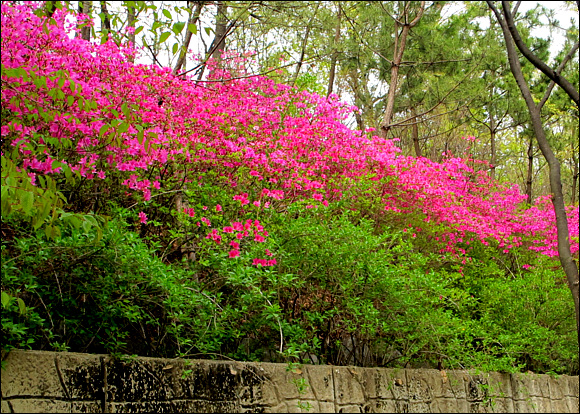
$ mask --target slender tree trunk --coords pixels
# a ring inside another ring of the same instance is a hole
[[[312,23],[315,17],[321,2],[317,2],[316,7],[312,16],[309,21],[304,35],[302,40],[301,47],[301,51],[299,59],[293,77],[291,81],[291,85],[294,86],[296,82],[303,63],[307,44],[311,29],[312,29]]]
[[[490,150],[491,154],[490,163],[491,164],[490,171],[490,176],[493,181],[495,179],[496,163],[496,132],[495,128],[491,130],[490,137]]]
[[[106,1],[100,1],[100,4],[101,12],[103,15],[102,21],[103,25],[101,32],[104,33],[106,29],[109,34],[111,30],[110,16],[107,8],[107,4]]]
[[[502,6],[504,11],[505,23],[513,41],[519,50],[529,62],[539,69],[550,79],[561,87],[575,103],[577,107],[580,107],[580,96],[579,91],[575,89],[574,85],[565,78],[561,76],[560,72],[551,68],[535,55],[522,40],[516,27],[510,9],[510,5],[508,1],[502,1]],[[574,47],[578,49],[578,40]],[[578,0],[577,5],[580,9],[580,3]]]
[[[496,129],[497,127],[493,112],[493,106],[492,104],[488,106],[488,111],[490,118],[490,123],[489,127],[490,131],[490,165],[491,163],[490,172],[490,176],[492,180],[495,179],[496,157]]]
[[[340,38],[341,20],[342,8],[339,1],[335,4],[338,8],[337,15],[337,20],[334,41],[334,50],[331,59],[331,66],[329,76],[329,82],[327,92],[327,97],[333,92],[333,88],[335,79],[336,65],[338,58],[338,45]]]
[[[306,29],[306,31],[302,40],[301,51],[301,52],[293,77],[291,81],[291,85],[294,86],[298,77],[301,67],[302,66],[305,54],[305,50],[310,32],[311,30],[311,25],[309,24]]]
[[[196,25],[204,5],[204,1],[197,1],[195,11],[193,11],[193,4],[190,5],[190,13],[186,35],[183,45],[181,49],[179,58],[172,72],[177,75],[181,70],[184,67],[190,42],[192,37],[193,33],[189,28],[189,25]]]
[[[576,163],[575,161],[573,177],[572,193],[571,200],[571,204],[574,205],[576,204],[577,186],[579,174],[577,161]]]
[[[404,25],[400,35],[398,33],[400,23],[396,22],[396,30],[394,59],[391,68],[391,72],[389,88],[387,99],[386,107],[383,119],[382,130],[382,136],[386,139],[390,126],[390,122],[391,122],[394,109],[394,103],[398,80],[399,65],[400,65],[406,42],[406,38],[409,30],[409,26]]]
[[[216,65],[221,60],[223,51],[225,50],[225,40],[228,32],[226,23],[227,23],[226,13],[227,11],[227,6],[224,1],[218,1],[217,3],[216,20],[215,35],[205,60],[202,66],[197,79],[198,81],[202,79],[207,64],[206,63],[209,57],[211,57],[217,60]]]
[[[356,68],[351,74],[353,81],[352,86],[353,92],[355,99],[355,104],[359,109],[354,114],[357,125],[357,129],[358,129],[364,132],[365,130],[364,120],[363,120],[361,111],[362,101],[360,97],[360,93],[359,80],[358,71]]]
[[[533,201],[532,196],[533,172],[533,161],[534,157],[533,150],[533,137],[530,137],[529,144],[527,152],[528,164],[526,180],[526,188],[525,192],[527,199],[527,203],[531,205]]]
[[[578,190],[578,180],[579,176],[578,159],[578,155],[574,148],[573,149],[572,160],[574,164],[573,171],[573,183],[572,187],[571,204],[574,205],[576,204],[576,197]],[[579,139],[580,137],[580,132],[579,134]]]
[[[406,2],[404,10],[399,17],[399,19],[395,19],[395,39],[393,61],[391,65],[391,73],[388,96],[387,97],[386,107],[381,128],[381,137],[386,138],[389,130],[394,110],[394,104],[396,92],[398,84],[398,78],[399,68],[406,45],[407,36],[411,28],[417,24],[421,18],[425,7],[425,2],[422,1],[416,17],[408,24],[409,14],[409,2]],[[400,34],[398,28],[402,28]],[[402,18],[403,22],[400,21]]]
[[[537,142],[540,149],[549,166],[549,178],[553,204],[556,218],[558,252],[561,265],[566,275],[569,288],[571,291],[574,303],[578,342],[580,346],[580,281],[577,264],[571,254],[569,236],[569,230],[562,187],[560,163],[554,154],[546,137],[541,120],[540,111],[541,107],[535,103],[527,83],[524,77],[507,21],[513,26],[513,18],[509,9],[509,3],[503,2],[505,21],[491,1],[487,1],[488,6],[492,9],[502,29],[506,46],[510,68],[528,108]]]
[[[79,1],[79,13],[86,14],[84,15],[89,15],[91,14],[92,6],[92,1],[88,1],[84,0],[86,1]],[[85,26],[81,28],[81,38],[87,41],[90,41],[91,33],[91,27],[89,26]]]
[[[417,114],[416,109],[414,106],[412,109],[411,107],[411,114],[415,117],[413,118],[412,131],[412,137],[415,153],[417,157],[422,157],[422,153],[419,141],[418,126]]]
[[[129,33],[128,38],[132,45],[135,45],[135,35],[134,33],[136,17],[136,12],[135,7],[127,6],[127,11],[128,15],[127,26],[133,28],[133,30]],[[132,56],[131,55],[130,60],[132,62],[134,61],[134,57]]]
[[[219,62],[225,49],[225,39],[227,34],[226,29],[226,25],[227,21],[226,17],[227,9],[227,4],[223,1],[218,1],[217,4],[216,27],[215,32],[215,37],[214,41],[216,45],[213,52],[211,56]]]

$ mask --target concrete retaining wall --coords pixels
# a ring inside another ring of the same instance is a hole
[[[579,377],[562,376],[554,378],[547,375],[525,374],[477,374],[473,372],[304,365],[290,372],[287,364],[143,358],[122,361],[103,355],[14,350],[5,357],[1,380],[1,413],[38,412],[110,412],[136,413],[155,412],[344,412],[572,412],[579,413]]]

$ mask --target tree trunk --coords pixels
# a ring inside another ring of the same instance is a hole
[[[106,1],[100,1],[101,14],[102,13],[103,14],[102,21],[102,26],[101,33],[105,33],[106,29],[106,33],[110,33],[111,29],[110,16],[107,8],[107,4]]]
[[[92,1],[88,1],[84,0],[86,1],[80,1],[79,4],[79,12],[88,16],[91,14],[92,6]],[[87,41],[90,41],[91,33],[91,27],[89,26],[85,26],[81,28],[81,38]]]
[[[334,41],[334,50],[331,59],[331,64],[329,76],[329,82],[327,92],[327,98],[333,91],[334,82],[335,78],[336,66],[339,52],[338,51],[338,43],[340,39],[341,19],[341,14],[342,8],[339,1],[337,4],[338,9],[337,16],[337,20]]]
[[[351,71],[350,75],[352,78],[352,83],[351,85],[355,101],[355,105],[360,109],[354,112],[355,119],[357,124],[357,129],[364,132],[365,128],[364,123],[361,112],[362,108],[362,100],[360,97],[359,77],[358,68]]]
[[[213,58],[217,60],[216,65],[221,60],[223,51],[225,50],[225,39],[227,35],[226,14],[227,10],[227,6],[224,1],[218,1],[217,4],[215,33],[214,38],[206,56],[206,58],[201,67],[197,80],[199,81],[202,79],[206,66],[207,61],[209,57]]]
[[[578,190],[578,180],[579,176],[578,163],[578,159],[577,152],[576,152],[573,147],[573,153],[572,157],[574,165],[573,174],[573,182],[572,189],[571,204],[574,205],[576,204],[576,197]],[[580,132],[579,134],[579,139],[580,137]]]
[[[302,40],[301,48],[301,52],[296,68],[295,72],[291,81],[291,85],[294,86],[296,82],[303,63],[306,48],[311,29],[312,29],[312,23],[315,17],[319,7],[320,2],[316,2],[316,8],[313,14],[308,23],[304,36]]]
[[[493,105],[488,105],[488,111],[490,118],[490,123],[489,127],[490,131],[490,165],[491,163],[490,172],[490,176],[493,181],[495,179],[496,157],[496,130],[497,126],[495,120],[494,115],[492,112]]]
[[[135,44],[135,32],[134,34],[135,24],[136,18],[135,7],[127,6],[127,10],[128,16],[127,25],[128,27],[132,27],[133,29],[128,35],[129,42],[134,46]],[[129,58],[131,62],[134,62],[134,57],[132,54]]]
[[[561,87],[576,104],[577,108],[580,107],[580,94],[574,87],[574,85],[565,78],[560,75],[559,71],[555,71],[536,56],[526,45],[521,38],[513,20],[513,16],[511,15],[510,6],[508,1],[502,1],[502,6],[504,11],[505,21],[507,27],[515,44],[519,50],[529,62],[539,69],[550,79]],[[575,47],[578,48],[578,42],[577,40]],[[580,2],[577,2],[579,9],[580,7]]]
[[[396,30],[394,59],[391,68],[391,72],[388,96],[383,120],[381,136],[386,139],[389,130],[394,108],[394,102],[398,80],[399,67],[402,57],[406,42],[406,38],[409,30],[409,26],[404,25],[400,35],[398,34],[399,26],[398,22],[396,22]],[[401,42],[398,48],[397,48],[399,41]]]
[[[527,200],[527,203],[531,205],[533,201],[532,196],[533,172],[533,160],[534,156],[533,151],[533,137],[530,137],[529,144],[527,152],[528,164],[526,180],[526,190],[525,192]]]
[[[389,131],[394,109],[394,103],[398,80],[399,67],[402,59],[406,44],[406,40],[410,29],[418,23],[422,16],[426,2],[422,1],[417,15],[413,21],[408,24],[409,12],[409,2],[406,2],[404,10],[397,20],[395,18],[395,39],[393,59],[391,66],[391,73],[388,96],[387,97],[386,107],[381,128],[381,137],[386,138]],[[401,32],[399,35],[399,28],[402,28]],[[402,23],[400,19],[404,20]]]
[[[566,275],[569,288],[572,294],[575,310],[575,315],[577,328],[578,344],[580,344],[580,283],[577,264],[571,254],[569,236],[569,230],[564,201],[561,178],[560,163],[554,154],[546,137],[540,117],[540,107],[536,105],[523,75],[520,64],[507,21],[513,26],[513,18],[509,9],[509,3],[503,2],[505,21],[491,1],[487,1],[488,6],[492,9],[502,29],[506,46],[510,68],[528,108],[537,142],[540,149],[549,166],[549,178],[553,204],[556,218],[558,252],[561,265]]]
[[[574,205],[576,204],[577,186],[579,174],[578,167],[577,163],[576,165],[575,163],[574,168],[573,180],[572,191],[571,204]]]
[[[189,25],[196,25],[204,5],[204,1],[197,1],[196,9],[193,12],[193,3],[190,7],[190,17],[189,17],[185,40],[180,52],[180,55],[176,64],[172,72],[177,75],[184,66],[186,59],[189,46],[193,33],[189,28]]]
[[[414,107],[412,108],[411,109],[411,114],[415,117],[413,118],[412,131],[412,137],[415,153],[417,157],[422,157],[422,153],[419,141],[418,128],[418,124],[416,108]]]
[[[225,49],[225,39],[227,34],[226,29],[226,25],[227,21],[226,18],[227,6],[224,1],[218,1],[217,4],[216,25],[215,34],[215,40],[214,38],[215,47],[211,56],[219,62]]]

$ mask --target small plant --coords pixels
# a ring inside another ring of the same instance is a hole
[[[304,377],[299,377],[301,378],[296,378],[292,379],[292,382],[296,387],[300,396],[301,396],[307,393],[307,388],[308,390],[309,385],[307,381]],[[297,404],[298,408],[308,411],[312,408],[310,402],[306,401],[307,402],[299,401]],[[292,371],[295,372],[297,371]]]
[[[185,369],[185,367],[190,367],[192,364],[193,363],[189,360],[183,360],[184,368],[182,372],[181,377],[182,379],[186,379],[190,377],[192,374],[194,369],[190,368]]]

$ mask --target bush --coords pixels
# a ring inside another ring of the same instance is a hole
[[[25,304],[27,313],[15,312],[13,301],[6,306],[11,312],[3,312],[3,333],[12,333],[8,337],[3,335],[3,350],[13,347],[32,346],[36,349],[52,349],[99,353],[110,352],[146,355],[174,355],[179,350],[179,338],[166,334],[179,310],[174,308],[170,298],[172,294],[187,294],[190,308],[199,305],[198,322],[203,319],[207,301],[200,296],[190,276],[162,263],[134,232],[128,230],[126,223],[114,219],[103,230],[101,239],[94,228],[87,232],[71,227],[64,230],[61,238],[47,239],[40,233],[33,236],[16,237],[10,242],[3,241],[2,280],[2,294],[12,295]],[[27,332],[28,339],[23,343],[17,332]]]

